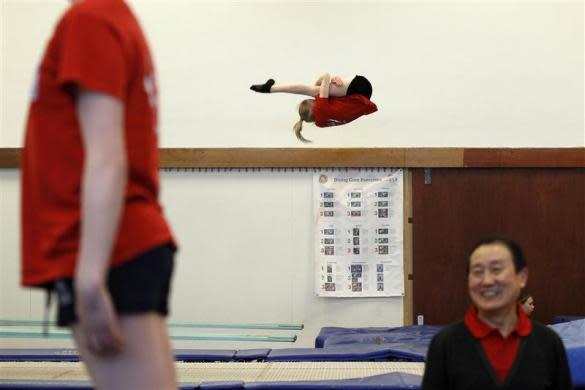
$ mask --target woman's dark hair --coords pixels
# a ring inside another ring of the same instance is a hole
[[[494,235],[483,238],[477,242],[469,253],[466,264],[466,273],[469,274],[469,266],[471,255],[478,247],[485,245],[496,244],[500,244],[506,247],[510,252],[512,256],[516,273],[522,270],[526,267],[526,261],[522,250],[520,246],[514,241],[506,237]]]
[[[520,295],[518,299],[518,303],[520,304],[524,304],[531,296],[531,295],[527,290],[523,290]]]

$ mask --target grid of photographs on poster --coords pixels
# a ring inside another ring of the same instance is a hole
[[[367,297],[404,296],[403,269],[403,171],[399,169],[375,169],[362,169],[326,171],[314,174],[313,183],[316,227],[315,232],[315,289],[318,296],[329,297]]]

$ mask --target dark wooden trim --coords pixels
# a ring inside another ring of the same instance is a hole
[[[460,168],[465,167],[482,168],[510,167],[539,168],[551,167],[566,168],[585,168],[585,148],[160,148],[160,168],[245,168],[249,167],[260,168],[297,168],[372,167],[433,168]],[[18,168],[20,164],[20,148],[0,148],[0,168]]]
[[[465,149],[464,158],[464,167],[473,167],[477,168],[486,167],[521,168],[537,167],[548,168],[562,168],[585,167],[585,148],[535,148],[509,149],[503,148],[497,149],[477,148],[475,149]]]

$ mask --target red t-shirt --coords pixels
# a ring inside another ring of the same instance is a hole
[[[364,115],[370,114],[377,111],[377,106],[366,97],[358,94],[354,94],[348,96],[323,98],[317,97],[312,109],[312,113],[315,119],[315,125],[319,127],[327,127],[341,125],[348,123]]]
[[[129,170],[124,207],[110,265],[118,265],[159,245],[174,241],[159,204],[158,151],[156,128],[157,116],[156,104],[157,92],[153,66],[148,47],[139,24],[126,4],[121,0],[85,0],[74,5],[64,14],[48,44],[40,65],[29,111],[22,162],[22,285],[41,285],[56,278],[72,277],[77,259],[80,235],[80,194],[84,150],[76,112],[74,91],[77,86],[111,95],[119,99],[124,106],[124,129]]]
[[[465,315],[464,320],[467,327],[475,338],[480,340],[481,345],[488,358],[493,369],[500,382],[503,382],[514,364],[521,338],[530,334],[532,330],[532,324],[520,306],[517,306],[518,320],[515,328],[505,339],[501,334],[498,329],[493,328],[482,321],[478,316],[476,307],[471,306]]]

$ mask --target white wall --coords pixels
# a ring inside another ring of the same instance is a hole
[[[319,298],[314,295],[313,254],[312,173],[298,172],[162,172],[162,201],[180,247],[172,293],[172,322],[271,323],[293,323],[306,325],[303,332],[281,332],[267,331],[254,333],[278,335],[298,334],[299,338],[295,346],[312,346],[321,326],[399,326],[403,324],[401,297],[356,299]],[[15,170],[0,170],[0,212],[3,218],[0,227],[0,319],[42,319],[44,294],[19,288],[18,231],[18,189],[19,173]],[[206,347],[257,347],[258,343],[206,342],[195,344]],[[271,347],[288,347],[275,344]]]
[[[345,75],[364,74],[372,80],[379,112],[342,127],[318,130],[308,126],[305,135],[315,141],[314,147],[404,146],[551,147],[585,146],[583,95],[583,1],[565,1],[241,1],[139,0],[130,1],[143,23],[155,55],[161,93],[161,145],[168,147],[300,147],[292,133],[298,96],[260,95],[247,90],[249,85],[273,77],[280,81],[313,81],[324,71]],[[269,322],[302,322],[307,326],[297,346],[310,346],[319,327],[326,325],[357,326],[393,326],[402,324],[403,299],[323,299],[314,297],[312,285],[311,175],[298,173],[162,173],[163,203],[181,246],[173,295],[173,321]],[[60,0],[0,0],[1,32],[0,89],[0,147],[20,147],[32,77],[53,25],[68,3]],[[0,169],[0,318],[38,319],[42,312],[43,296],[19,288],[18,171]],[[210,347],[236,347],[245,343],[200,343]]]
[[[273,77],[278,81],[313,81],[324,71],[345,75],[365,74],[374,84],[373,98],[380,111],[343,127],[327,129],[306,128],[307,137],[315,140],[315,146],[465,146],[560,147],[585,145],[583,95],[584,77],[583,0],[546,0],[370,1],[259,1],[135,0],[130,2],[142,21],[153,50],[158,71],[161,94],[161,144],[168,147],[300,146],[292,134],[297,96],[259,95],[248,90],[249,85]],[[0,87],[2,94],[2,122],[0,140],[2,146],[20,146],[32,75],[56,18],[68,4],[63,0],[2,0],[2,65]]]
[[[393,326],[402,324],[402,298],[342,299],[317,298],[314,293],[314,287],[312,189],[312,174],[292,172],[282,173],[259,172],[255,173],[167,173],[163,174],[164,193],[163,198],[170,220],[175,222],[173,227],[182,246],[175,281],[174,299],[175,320],[191,320],[229,322],[304,323],[307,345],[312,345],[319,328],[324,325],[367,326]]]

